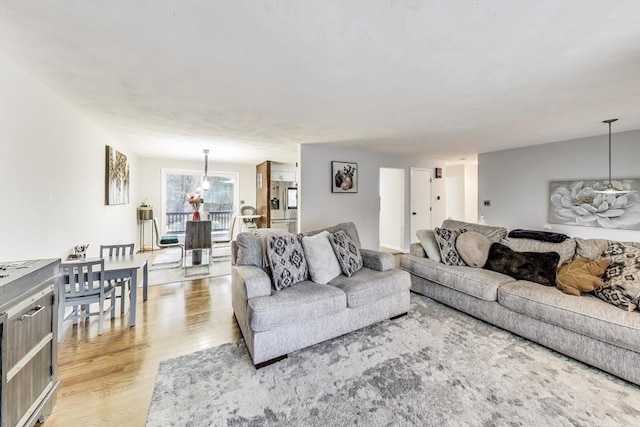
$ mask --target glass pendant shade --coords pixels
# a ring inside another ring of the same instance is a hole
[[[207,190],[211,187],[210,186],[207,175],[208,171],[208,157],[209,149],[204,149],[203,151],[205,155],[204,176],[203,174],[201,186],[203,190]]]

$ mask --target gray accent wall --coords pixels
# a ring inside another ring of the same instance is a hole
[[[405,224],[404,249],[408,252],[410,241],[410,198],[411,190],[410,167],[430,168],[443,167],[444,162],[413,155],[399,155],[374,153],[367,150],[335,147],[328,144],[301,144],[300,149],[300,201],[299,220],[300,230],[306,231],[324,227],[350,220],[356,224],[363,248],[377,249],[379,245],[379,182],[380,168],[401,168],[405,170]],[[358,163],[358,193],[331,193],[331,161],[346,161]],[[432,184],[432,225],[439,226],[445,218],[445,188],[444,179],[435,179]]]
[[[549,181],[608,179],[608,134],[597,136],[480,154],[478,158],[478,211],[488,224],[505,226],[509,229],[522,228],[542,230],[547,221],[549,202]],[[640,178],[640,129],[612,134],[612,178]],[[594,238],[605,238],[615,240],[640,241],[640,232],[632,230],[606,229],[602,228],[551,224],[553,231],[564,233],[573,237]],[[490,200],[491,207],[484,206],[483,200]]]

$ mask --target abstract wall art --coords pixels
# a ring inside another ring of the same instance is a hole
[[[105,167],[106,172],[105,187],[105,201],[107,205],[125,204],[129,203],[129,186],[130,182],[129,165],[126,155],[116,150],[110,146],[106,146],[106,163]]]

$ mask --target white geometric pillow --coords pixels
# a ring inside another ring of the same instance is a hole
[[[455,229],[436,228],[434,229],[436,240],[440,249],[440,253],[442,261],[445,265],[455,265],[464,266],[466,265],[462,258],[456,250],[455,241],[459,235],[467,231],[465,228]]]
[[[612,262],[607,269],[603,277],[604,283],[603,287],[594,290],[594,295],[607,302],[620,308],[632,311],[639,308],[640,304],[640,248],[629,245],[619,242],[612,242],[603,253],[601,258],[610,258]]]

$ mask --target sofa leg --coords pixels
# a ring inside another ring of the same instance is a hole
[[[408,313],[409,312],[405,312],[403,313],[390,318],[390,320],[394,320],[402,317],[407,315]]]
[[[260,369],[267,366],[278,362],[287,358],[287,357],[286,353],[285,355],[281,356],[256,364],[255,367],[256,369]]]

